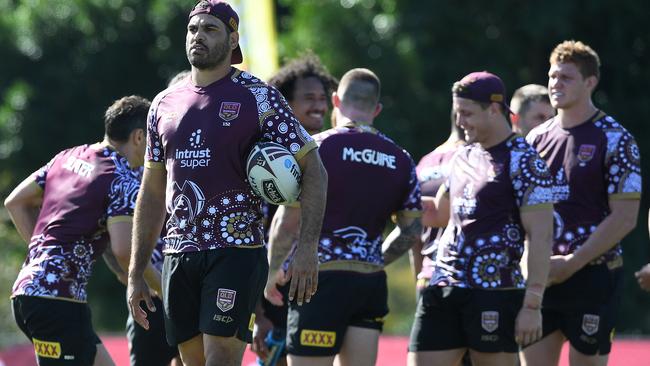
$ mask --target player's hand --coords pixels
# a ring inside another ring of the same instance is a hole
[[[251,351],[257,354],[260,359],[265,360],[269,355],[269,350],[265,341],[265,339],[269,332],[273,329],[273,325],[270,320],[263,315],[259,313],[256,317],[253,332],[253,340],[251,344]]]
[[[149,311],[153,312],[157,311],[150,295],[150,290],[142,276],[129,276],[127,287],[127,298],[130,310],[133,317],[136,322],[145,329],[149,330],[149,323],[147,319],[147,313],[139,304],[144,301]]]
[[[533,309],[526,307],[522,307],[517,315],[515,327],[515,339],[518,344],[522,346],[528,345],[533,343],[542,338],[542,317],[540,309]]]
[[[548,281],[548,285],[557,284],[564,282],[576,272],[579,271],[573,259],[573,253],[568,255],[555,255],[551,256],[550,261],[550,268]]]
[[[642,267],[639,271],[635,272],[635,277],[636,277],[639,284],[640,288],[646,291],[650,291],[650,264],[646,264],[646,265]]]
[[[317,246],[299,245],[289,265],[286,278],[291,280],[288,296],[290,301],[296,300],[299,306],[303,304],[303,301],[310,302],[311,298],[316,292],[318,285],[318,263]]]
[[[277,285],[283,285],[287,282],[284,271],[281,268],[273,273],[269,273],[265,287],[264,292],[264,296],[268,301],[274,305],[279,306],[284,305],[283,294],[278,290]]]

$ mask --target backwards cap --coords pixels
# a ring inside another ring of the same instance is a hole
[[[202,0],[194,6],[189,15],[190,18],[198,14],[209,14],[221,20],[230,30],[234,32],[238,31],[239,21],[239,17],[232,7],[227,2],[220,0]],[[241,49],[239,45],[233,50],[230,64],[239,64],[243,62],[243,57]]]

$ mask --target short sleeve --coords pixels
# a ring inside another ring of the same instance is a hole
[[[156,98],[150,107],[147,119],[147,134],[145,158],[145,166],[148,168],[163,169],[165,160],[164,151],[158,129],[158,120],[159,122],[158,112],[159,98]]]
[[[296,160],[299,160],[309,152],[317,147],[316,143],[313,139],[306,131],[295,117],[290,107],[281,93],[271,86],[264,86],[262,87],[250,88],[257,102],[262,138],[267,141],[274,142],[282,145],[295,156]]]
[[[406,215],[417,217],[421,216],[422,212],[421,195],[420,185],[417,176],[414,161],[409,157],[410,161],[410,175],[408,183],[408,193],[406,199],[402,203],[398,211],[403,214],[408,214]]]
[[[44,190],[46,185],[47,177],[49,171],[51,167],[56,160],[58,156],[58,155],[54,157],[46,164],[32,174],[34,181],[40,188]]]
[[[607,186],[607,191],[610,199],[641,199],[642,182],[640,162],[640,154],[639,149],[633,136],[623,129],[621,132],[607,132],[608,148],[605,161],[605,179]]]
[[[516,202],[521,211],[535,209],[545,209],[552,208],[553,199],[552,190],[553,181],[552,176],[548,167],[544,161],[540,158],[534,149],[526,144],[526,149],[514,149],[511,153],[510,172],[511,180]]]
[[[121,170],[119,168],[111,184],[108,197],[108,205],[106,213],[107,223],[112,223],[131,219],[134,213],[137,195],[140,185],[137,175],[133,170],[127,169]]]

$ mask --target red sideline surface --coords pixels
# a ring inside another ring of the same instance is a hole
[[[627,366],[641,366],[650,364],[650,340],[615,340],[608,364],[614,366],[622,365]],[[387,336],[382,336],[380,340],[377,366],[386,366],[405,365],[408,341],[407,337]],[[32,344],[24,344],[0,351],[0,366],[36,366]],[[102,341],[118,366],[129,366],[128,344],[125,337],[119,336],[102,336]],[[255,356],[247,348],[242,365],[247,366],[256,365]],[[566,344],[562,352],[560,365],[568,366],[568,350]]]

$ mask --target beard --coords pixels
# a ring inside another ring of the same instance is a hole
[[[229,55],[229,50],[228,37],[226,37],[223,42],[217,44],[213,47],[208,49],[207,54],[191,54],[191,47],[188,47],[186,53],[189,63],[194,67],[200,70],[207,70],[212,69],[221,64],[222,64]],[[203,46],[207,46],[204,43]]]

